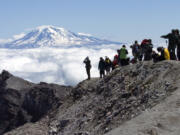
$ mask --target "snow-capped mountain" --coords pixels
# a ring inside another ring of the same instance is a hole
[[[76,46],[95,45],[116,44],[120,44],[122,43],[105,40],[104,40],[94,37],[89,34],[79,33],[77,34],[67,30],[63,28],[51,26],[41,26],[39,27],[38,27],[26,34],[25,34],[21,37],[14,40],[3,45],[3,47],[8,48],[28,48],[47,47],[57,47],[68,46],[66,47],[72,46]]]

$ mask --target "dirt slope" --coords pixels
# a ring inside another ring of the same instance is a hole
[[[172,95],[167,98],[162,102],[151,109],[148,109],[144,111],[141,115],[131,120],[126,122],[119,127],[105,135],[179,135],[180,133],[180,89],[179,89],[172,94]]]
[[[19,128],[7,133],[6,135],[15,135],[19,133],[28,134],[30,130],[35,131],[30,135],[35,135],[43,130],[42,134],[55,135],[101,135],[105,134],[118,135],[120,134],[125,135],[146,135],[173,134],[178,133],[178,127],[180,122],[179,118],[179,99],[180,69],[180,63],[175,61],[163,61],[155,64],[151,62],[145,62],[127,66],[117,69],[103,79],[95,78],[91,80],[85,80],[72,89],[69,96],[62,102],[61,106],[57,107],[54,111],[44,117],[35,123],[28,123]],[[42,123],[46,124],[43,129]]]

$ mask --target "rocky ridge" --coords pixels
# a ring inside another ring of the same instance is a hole
[[[26,91],[26,88],[20,91],[25,91],[23,100],[19,103],[23,111],[21,112],[26,112],[30,118],[18,125],[20,127],[11,131],[6,133],[5,135],[41,135],[39,134],[48,135],[102,135],[107,133],[110,135],[122,134],[123,135],[129,135],[133,133],[139,135],[158,135],[162,133],[157,130],[155,131],[147,128],[147,132],[143,131],[138,128],[136,132],[132,130],[133,132],[128,131],[126,132],[121,131],[128,128],[127,122],[132,122],[141,117],[149,110],[152,110],[179,91],[180,72],[180,63],[175,61],[165,61],[157,63],[147,62],[143,62],[119,68],[114,71],[109,75],[102,79],[94,78],[90,80],[86,80],[80,83],[74,88],[61,87],[61,89],[56,89],[48,84],[40,83],[42,84],[30,84],[31,87]],[[40,103],[39,105],[36,101],[32,106],[31,104],[34,99]],[[43,102],[47,100],[41,100],[42,98],[49,99],[46,103]],[[47,87],[48,93],[43,92]],[[150,113],[146,117],[151,117]],[[135,123],[141,125],[141,123],[135,122]],[[66,93],[65,95],[61,95],[62,93]],[[29,99],[29,96],[34,97]],[[56,85],[58,88],[61,86]],[[19,99],[18,95],[15,96]],[[163,126],[163,123],[159,124]],[[120,129],[122,125],[123,129]],[[165,130],[163,134],[166,134]],[[41,110],[43,110],[41,115]],[[11,129],[15,128],[15,126]]]
[[[2,134],[13,129],[30,122],[35,122],[39,120],[48,114],[51,110],[56,109],[61,105],[63,100],[65,100],[66,96],[69,95],[69,90],[70,92],[71,87],[60,86],[53,84],[39,83],[41,84],[34,84],[12,75],[6,71],[3,71],[0,76],[0,109],[1,107],[0,115],[0,134]]]

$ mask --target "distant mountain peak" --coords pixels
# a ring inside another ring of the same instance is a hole
[[[34,31],[45,32],[53,33],[58,31],[65,32],[66,33],[71,31],[66,30],[65,28],[53,26],[51,25],[41,25],[43,26],[39,26],[34,29]]]
[[[112,44],[122,44],[118,42],[114,42],[97,38],[89,34],[79,33],[75,34],[77,33],[72,32],[60,27],[56,27],[51,25],[43,25],[37,27],[28,33],[17,39],[4,45],[5,48],[28,48],[47,47],[58,47],[69,46],[67,47],[74,46],[80,46],[93,45]]]

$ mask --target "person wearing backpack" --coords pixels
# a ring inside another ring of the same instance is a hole
[[[121,65],[120,58],[120,49],[117,50],[118,57],[117,61],[118,59],[118,65],[120,66]]]
[[[120,60],[121,66],[123,66],[128,65],[128,61],[127,56],[128,52],[125,45],[124,44],[120,50]]]
[[[99,71],[100,75],[100,79],[101,78],[105,76],[105,62],[103,58],[101,56],[100,59],[98,66]]]
[[[113,70],[119,66],[118,61],[118,55],[115,55],[112,63],[112,70]]]
[[[142,58],[146,57],[145,56],[145,54],[148,42],[148,39],[144,39],[144,41],[143,39],[140,46],[142,53]]]
[[[90,76],[91,62],[88,56],[87,56],[83,62],[85,65],[86,71],[88,76],[88,80],[90,80],[91,76]]]
[[[133,59],[136,64],[137,60],[141,61],[142,60],[141,51],[140,44],[139,46],[138,41],[134,41],[136,42],[131,46],[132,49],[132,53],[134,57],[134,59]]]
[[[152,47],[153,49],[152,40],[150,39],[146,39],[142,41],[141,46],[143,51],[144,57],[144,61],[147,61],[152,59]]]
[[[111,60],[106,56],[105,59],[105,66],[106,74],[108,75],[110,72],[112,64]]]

